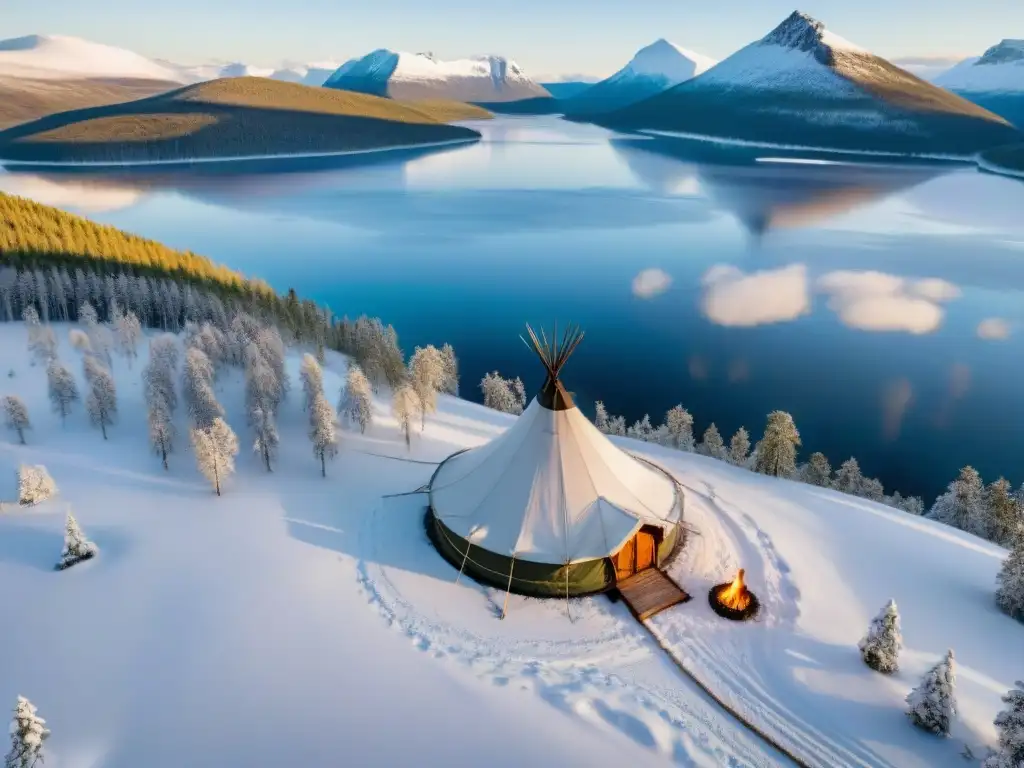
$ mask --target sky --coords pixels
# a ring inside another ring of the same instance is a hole
[[[81,37],[181,63],[200,63],[212,60],[239,61],[265,67],[284,62],[343,61],[378,48],[432,52],[441,59],[488,53],[509,56],[536,78],[579,73],[597,77],[614,73],[639,48],[662,36],[680,46],[720,59],[767,33],[796,7],[797,0],[512,0],[495,3],[464,0],[147,0],[0,0],[0,39],[29,34],[63,34]],[[801,0],[800,9],[822,20],[832,31],[888,59],[931,57],[952,61],[980,53],[1004,37],[1024,38],[1024,0]]]

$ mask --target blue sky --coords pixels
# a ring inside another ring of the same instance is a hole
[[[184,63],[221,59],[267,66],[289,61],[343,60],[379,47],[433,52],[442,59],[490,52],[515,58],[530,74],[581,73],[606,76],[623,64],[635,50],[659,37],[719,59],[766,33],[796,7],[797,0],[511,0],[499,2],[472,0],[173,0],[0,0],[0,39],[34,33],[70,34]],[[976,54],[1005,37],[1024,37],[1024,0],[804,0],[799,8],[825,21],[831,30],[880,55],[894,59],[917,56],[963,56]]]

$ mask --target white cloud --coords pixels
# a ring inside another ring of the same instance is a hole
[[[0,174],[0,190],[58,208],[68,208],[87,213],[97,213],[114,211],[130,207],[140,201],[144,194],[140,190],[126,186],[90,183],[77,180],[65,179],[58,181],[42,176],[14,174]]]
[[[702,281],[705,287],[702,305],[703,314],[714,323],[725,326],[748,327],[794,320],[810,311],[810,303],[806,267],[802,264],[793,264],[779,269],[762,271],[746,274],[732,265],[715,265],[706,272]]]
[[[650,299],[666,291],[672,283],[672,277],[662,270],[654,268],[641,271],[632,281],[632,291],[635,296],[644,299]]]
[[[817,282],[817,288],[830,296],[828,305],[848,327],[869,331],[901,331],[916,334],[924,334],[934,332],[941,324],[944,313],[941,303],[958,297],[961,293],[957,286],[936,278],[910,280],[889,274],[871,271],[836,271],[823,275]]]
[[[1011,334],[1011,329],[1010,325],[1007,321],[1000,318],[987,318],[980,322],[976,330],[977,336],[982,339],[991,340],[1006,340]]]

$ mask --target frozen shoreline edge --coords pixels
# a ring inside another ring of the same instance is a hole
[[[978,156],[976,163],[980,171],[1010,178],[1020,179],[1024,179],[1024,171],[1012,169],[993,163]]]

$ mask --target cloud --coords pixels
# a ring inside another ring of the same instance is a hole
[[[817,289],[831,296],[828,305],[848,327],[869,331],[901,331],[916,334],[924,334],[934,332],[941,324],[944,313],[941,303],[958,297],[961,293],[957,286],[936,278],[910,280],[893,275],[874,271],[849,271],[841,270],[825,274],[817,280]]]
[[[810,304],[806,267],[802,264],[794,264],[779,269],[762,271],[746,274],[734,266],[716,264],[706,272],[702,280],[705,290],[702,301],[702,311],[708,319],[719,325],[735,327],[750,327],[793,320],[809,312]]]
[[[982,339],[989,340],[1006,340],[1011,334],[1011,329],[1010,325],[1007,321],[1000,318],[987,318],[980,322],[976,330],[977,336]]]
[[[945,56],[924,56],[895,58],[890,60],[895,65],[912,73],[926,80],[931,79],[945,72],[955,65],[968,58],[962,55],[949,55]]]
[[[143,196],[143,192],[132,187],[93,183],[67,179],[56,180],[42,176],[0,173],[0,190],[30,199],[43,204],[61,208],[69,208],[86,213],[96,213],[109,212],[131,207],[140,201]]]
[[[641,271],[632,281],[632,289],[633,295],[643,299],[650,299],[666,291],[672,283],[672,277],[662,270],[654,268]]]
[[[899,437],[904,416],[913,399],[913,392],[911,383],[904,377],[888,383],[883,392],[883,436],[888,441],[894,441]]]

